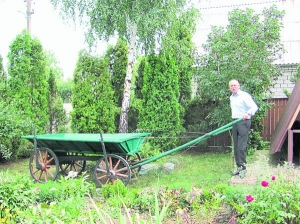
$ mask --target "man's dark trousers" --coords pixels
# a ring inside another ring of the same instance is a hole
[[[234,154],[236,162],[237,167],[241,167],[245,168],[247,162],[246,161],[247,151],[246,146],[247,148],[247,144],[249,133],[249,132],[251,125],[251,121],[250,119],[248,120],[243,120],[233,125],[232,131],[233,135],[234,147]]]

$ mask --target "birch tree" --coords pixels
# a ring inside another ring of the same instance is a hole
[[[63,19],[73,19],[74,22],[78,21],[88,28],[86,35],[86,40],[91,44],[98,40],[108,40],[112,37],[117,36],[125,39],[129,47],[126,74],[124,82],[124,88],[119,127],[119,132],[128,132],[128,119],[131,85],[133,68],[136,58],[136,51],[139,45],[146,52],[154,50],[156,45],[159,41],[172,20],[177,16],[179,12],[186,10],[185,4],[187,0],[167,0],[163,1],[159,0],[145,1],[96,0],[83,0],[79,1],[63,0],[50,0],[54,7],[60,9]]]

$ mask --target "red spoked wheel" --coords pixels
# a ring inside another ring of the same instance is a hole
[[[46,182],[50,180],[55,180],[59,172],[59,162],[57,157],[52,150],[51,150],[47,148],[40,148],[36,150],[37,154],[36,156],[35,151],[31,154],[29,164],[30,173],[34,180],[38,182]]]
[[[139,153],[135,153],[135,154],[130,156],[130,155],[125,156],[125,159],[128,163],[130,167],[136,163],[140,161],[141,161],[141,157]],[[131,176],[133,176],[137,174],[138,174],[141,169],[141,166],[138,167],[133,169],[131,169]]]
[[[104,156],[99,159],[94,169],[94,175],[95,181],[97,186],[101,187],[106,184],[110,183],[114,183],[115,180],[119,179],[126,185],[130,182],[131,176],[131,171],[129,165],[125,159],[117,155],[107,155],[107,166],[106,163],[105,158]]]
[[[77,175],[79,175],[85,170],[86,166],[86,160],[73,160],[69,161],[61,161],[59,165],[60,168],[62,173],[65,175],[68,175],[70,171],[77,172]],[[78,156],[78,153],[73,153],[69,152],[65,155],[68,156]],[[84,154],[81,154],[81,156],[84,156]]]

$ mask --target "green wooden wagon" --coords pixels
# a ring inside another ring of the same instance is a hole
[[[68,175],[71,171],[80,174],[86,169],[86,161],[97,161],[93,169],[93,173],[96,184],[100,187],[111,182],[113,182],[117,179],[121,179],[126,186],[129,183],[132,176],[138,172],[143,165],[150,163],[163,157],[171,154],[179,150],[192,146],[213,136],[220,134],[231,129],[233,125],[242,120],[240,119],[232,122],[182,145],[170,150],[149,158],[141,159],[139,152],[145,139],[151,133],[130,133],[108,134],[78,134],[72,133],[50,134],[21,136],[23,139],[27,139],[34,144],[34,149],[30,157],[29,165],[30,173],[34,180],[38,182],[44,182],[56,179],[60,171],[63,174]]]

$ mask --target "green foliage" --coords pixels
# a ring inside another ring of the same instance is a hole
[[[95,188],[91,183],[86,182],[86,177],[87,176],[83,175],[78,178],[74,178],[62,177],[57,181],[49,181],[45,183],[41,184],[37,184],[36,188],[37,192],[38,201],[41,203],[45,203],[49,204],[56,201],[61,202],[65,200],[70,198],[85,197],[85,194],[94,194]]]
[[[0,98],[2,102],[6,101],[8,88],[7,85],[7,75],[4,70],[3,63],[3,59],[1,55],[0,56]]]
[[[262,179],[260,183],[256,187],[249,190],[243,198],[242,204],[233,204],[239,213],[238,219],[239,223],[300,223],[300,209],[299,205],[300,191],[300,183],[296,175],[296,170],[292,167],[287,167],[275,176],[271,176],[267,179]],[[250,195],[253,200],[247,199]]]
[[[278,10],[275,5],[269,8],[265,8],[261,14],[257,14],[251,9],[235,9],[229,13],[229,24],[226,28],[222,27],[213,27],[204,46],[205,54],[200,57],[199,61],[200,65],[199,74],[198,92],[201,100],[208,102],[215,101],[217,106],[210,112],[208,116],[210,124],[224,125],[230,121],[230,115],[228,81],[233,78],[239,79],[242,89],[251,93],[260,106],[260,110],[253,118],[252,126],[258,133],[262,132],[261,120],[266,116],[266,111],[270,106],[265,99],[270,95],[272,87],[280,74],[279,68],[273,63],[277,58],[277,56],[283,49],[280,39],[280,31],[282,27],[282,20],[284,13]],[[262,140],[258,139],[259,143]]]
[[[153,156],[155,156],[159,154],[160,154],[160,149],[157,147],[152,146],[149,141],[146,142],[141,145],[141,150],[140,154],[141,158],[149,158]]]
[[[19,156],[24,156],[28,155],[29,151],[28,144],[21,140],[21,136],[25,133],[30,133],[32,130],[32,125],[31,121],[26,117],[22,111],[17,110],[11,105],[4,105],[4,103],[0,103],[0,157],[0,161],[3,159],[8,160],[12,158],[16,158]]]
[[[79,53],[79,57],[74,74],[74,84],[72,106],[73,104],[73,111],[71,112],[72,120],[72,129],[77,132],[82,133],[97,133],[101,130],[104,132],[112,133],[116,131],[115,122],[116,107],[114,100],[114,92],[110,80],[108,65],[108,63],[106,59],[96,57],[91,55],[86,51],[83,50]]]
[[[7,171],[8,172],[4,172],[0,171],[0,184],[1,182],[0,191],[0,223],[5,223],[3,219],[7,221],[7,223],[14,223],[17,218],[19,213],[27,209],[29,205],[35,202],[34,186],[33,188],[34,183],[26,176],[22,174],[17,174],[13,175]]]
[[[177,18],[173,20],[170,27],[168,27],[166,35],[163,37],[162,48],[161,52],[163,52],[170,57],[174,58],[178,67],[178,71],[177,71],[180,95],[178,100],[181,104],[185,100],[190,100],[192,91],[192,77],[194,73],[194,57],[193,53],[195,50],[195,46],[192,40],[193,35],[196,29],[196,22],[199,17],[198,11],[196,9],[192,9],[183,13]]]
[[[138,126],[139,112],[142,107],[142,94],[141,92],[143,85],[144,70],[146,58],[145,56],[140,56],[142,57],[139,57],[136,64],[135,65],[133,73],[131,93],[130,104],[129,119],[128,117],[129,123],[129,132],[134,132],[138,130]]]
[[[298,64],[297,70],[294,74],[293,72],[293,76],[291,77],[291,81],[295,83],[296,83],[298,79],[300,76],[300,64]]]
[[[121,180],[117,179],[113,184],[107,184],[103,186],[102,187],[102,194],[104,198],[114,197],[118,196],[119,197],[123,197],[125,196],[127,192],[127,188],[126,187]]]
[[[62,99],[64,103],[71,103],[72,99],[72,88],[73,80],[69,78],[65,81],[61,79],[57,80],[57,88],[58,94]]]
[[[9,101],[13,104],[17,111],[21,112],[32,121],[33,125],[36,127],[37,133],[45,133],[47,124],[49,118],[48,111],[48,103],[47,96],[49,91],[47,82],[47,78],[45,70],[46,63],[45,56],[42,46],[39,40],[30,36],[28,32],[25,30],[17,36],[10,46],[10,51],[8,55],[9,62],[8,71],[10,78],[8,81],[9,87]]]
[[[55,74],[52,69],[50,69],[48,82],[49,86],[49,88],[48,103],[49,118],[49,125],[47,129],[47,133],[66,132],[66,126],[68,122],[66,115],[66,112],[63,107],[63,102],[61,98],[58,94],[57,86],[56,81]]]
[[[111,79],[112,85],[115,90],[115,98],[118,106],[121,107],[124,88],[124,81],[126,74],[126,70],[128,59],[127,55],[128,53],[128,47],[126,41],[123,39],[118,39],[118,40],[115,46],[110,46],[107,51],[106,55],[109,59],[109,64]]]
[[[217,106],[217,102],[210,102],[212,101],[207,102],[203,101],[197,96],[191,100],[184,103],[185,112],[184,121],[184,127],[187,133],[186,132],[186,137],[190,139],[192,137],[194,139],[198,137],[215,129],[215,126],[210,125],[208,121],[207,116],[211,110]],[[197,145],[201,147],[206,148],[207,143],[205,142],[207,141],[203,141],[197,144]]]
[[[124,81],[126,74],[126,69],[128,61],[128,47],[126,41],[123,39],[118,39],[118,40],[115,46],[109,46],[107,51],[106,53],[106,57],[108,57],[109,61],[109,69],[111,78],[111,82],[114,90],[114,98],[117,105],[120,109],[117,111],[121,111],[122,102],[124,90]],[[116,116],[115,119],[116,126],[120,126],[119,125],[120,116]]]
[[[290,81],[294,83],[296,83],[298,79],[300,76],[300,64],[299,64],[295,73],[294,72],[290,78]],[[291,93],[292,92],[290,92],[286,89],[284,89],[284,94],[288,97],[290,97]]]
[[[176,131],[181,130],[182,128],[180,116],[180,105],[178,101],[179,95],[178,77],[177,74],[178,68],[175,63],[174,59],[170,58],[165,55],[160,55],[158,56],[152,55],[147,57],[147,61],[145,65],[144,78],[144,84],[142,90],[143,97],[142,102],[142,106],[139,115],[139,128],[145,130],[151,130],[153,136],[159,136],[159,138],[151,139],[151,144],[154,147],[158,147],[164,150],[170,149],[177,145],[178,141],[177,138],[169,138],[172,137],[176,137]],[[168,131],[162,134],[158,132],[160,130]]]
[[[113,0],[108,2],[104,1],[98,2],[93,2],[83,1],[79,2],[66,0],[51,0],[51,2],[55,7],[60,9],[65,19],[70,18],[74,21],[79,21],[85,25],[90,30],[86,36],[89,41],[101,39],[108,39],[118,33],[119,37],[125,37],[128,43],[130,42],[129,36],[129,32],[132,31],[132,27],[136,26],[137,30],[138,42],[143,44],[146,49],[154,48],[156,39],[163,35],[165,30],[169,23],[176,16],[178,11],[184,10],[185,0],[180,0],[174,1],[170,0],[162,1],[158,0],[152,1],[125,1]]]
[[[119,128],[119,132],[128,132],[128,124],[130,99],[131,93],[132,73],[136,57],[137,48],[140,43],[146,52],[151,52],[155,49],[157,42],[161,43],[160,41],[170,23],[181,11],[187,11],[186,0],[179,0],[175,1],[171,0],[159,1],[161,0],[147,1],[123,1],[113,0],[108,2],[104,1],[98,2],[83,1],[55,0],[50,0],[54,7],[60,8],[64,18],[72,18],[74,22],[79,21],[87,27],[86,40],[91,45],[99,39],[103,39],[107,40],[112,37],[117,33],[119,37],[126,39],[129,47],[126,75],[124,82],[124,92],[120,116]]]

